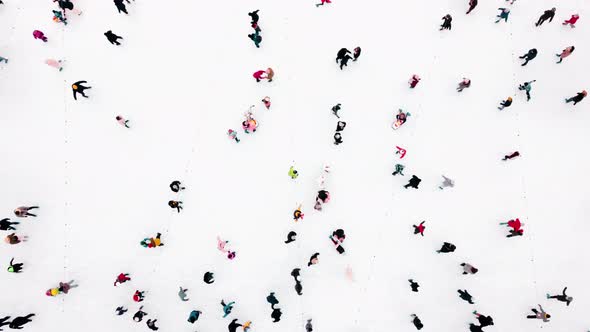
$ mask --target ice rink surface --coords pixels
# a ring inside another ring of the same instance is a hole
[[[6,0],[0,7],[0,55],[10,59],[0,65],[0,153],[0,217],[15,218],[11,211],[19,205],[40,205],[39,218],[22,219],[16,234],[29,236],[27,243],[1,246],[0,316],[37,313],[25,331],[149,331],[144,322],[136,323],[130,318],[139,306],[130,299],[135,289],[148,291],[144,306],[149,318],[157,318],[160,331],[226,331],[230,319],[252,320],[252,331],[304,332],[307,319],[313,318],[314,331],[364,332],[415,331],[409,315],[418,313],[427,331],[448,332],[468,331],[473,309],[493,317],[495,324],[485,331],[530,331],[583,332],[590,328],[588,221],[590,99],[573,106],[563,100],[590,86],[590,4],[585,0],[517,0],[507,22],[493,24],[499,8],[509,6],[504,0],[483,1],[467,16],[468,0],[386,1],[337,0],[317,9],[314,0],[201,1],[139,0],[127,5],[130,16],[118,14],[112,1],[74,0],[83,15],[70,15],[67,27],[50,20],[55,4],[48,0]],[[313,209],[318,177],[325,162],[333,166],[326,185],[333,198],[320,213]],[[341,71],[334,61],[337,50],[362,46],[362,57]],[[247,36],[251,31],[248,12],[259,9],[262,44],[257,50]],[[347,122],[342,145],[334,146],[332,137],[337,121],[329,109],[341,102],[341,119]],[[240,127],[244,112],[254,103],[259,131],[246,136]],[[327,236],[339,227],[346,231],[346,255],[338,255]],[[66,295],[47,297],[44,291],[72,278],[81,285]],[[517,217],[525,223],[523,237],[507,238],[508,229],[497,224]],[[279,323],[272,323],[266,296],[273,290],[284,315]],[[553,316],[549,324],[524,318],[538,302]],[[404,176],[392,176],[396,145],[406,148]],[[216,235],[228,240],[238,256],[232,262],[216,249]],[[87,79],[89,99],[72,100],[71,83]],[[138,242],[161,231],[164,247],[145,250]],[[272,66],[276,74],[272,83],[254,81],[252,72]],[[399,131],[390,128],[398,107],[413,114]],[[545,293],[559,293],[566,286],[574,300],[570,306],[546,298]],[[535,28],[537,17],[553,6],[558,8],[554,21]],[[302,268],[303,296],[296,295],[290,272]],[[11,256],[26,266],[21,275],[5,272]],[[103,35],[108,29],[124,37],[121,47],[111,46]],[[540,54],[524,68],[517,57],[536,47]],[[237,302],[232,314],[223,320],[220,299]],[[402,188],[413,173],[423,179],[419,190]],[[411,225],[426,219],[426,237],[413,236]],[[46,58],[66,59],[62,73],[44,64]],[[460,263],[469,262],[480,269],[478,275],[461,275]],[[557,65],[555,54],[573,44],[576,52]],[[535,79],[530,103],[517,85]],[[113,288],[113,281],[120,272],[131,273],[132,281]],[[445,13],[453,16],[452,31],[437,30]],[[455,188],[438,190],[442,173],[455,180]],[[459,94],[454,89],[463,76],[472,79],[472,86]],[[575,30],[560,24],[576,12],[581,17]],[[465,288],[474,296],[475,306],[461,300],[456,291]],[[188,189],[177,195],[167,185],[178,178]],[[436,254],[444,240],[456,244],[456,252]],[[306,218],[294,224],[291,212],[301,203]],[[185,202],[180,215],[166,205],[171,198]],[[413,73],[423,78],[415,90],[408,89],[407,81]],[[514,104],[500,113],[495,106],[510,95]],[[179,285],[189,289],[189,302],[181,302],[177,295]],[[239,129],[240,144],[226,138],[228,128]],[[193,326],[186,321],[191,310],[204,312]],[[46,32],[48,44],[31,37],[35,28]],[[205,271],[214,271],[216,282],[207,286],[202,280]],[[517,149],[522,157],[504,163],[499,159]],[[283,242],[291,229],[298,233],[297,241],[286,246]],[[307,268],[308,257],[319,251],[321,263]],[[128,131],[114,120],[120,114],[131,121]],[[410,292],[409,277],[421,283],[420,293]],[[125,316],[116,316],[113,310],[122,304],[130,309]],[[267,95],[273,100],[271,110],[265,110],[260,100]],[[294,181],[286,173],[293,164],[301,175]],[[344,276],[348,265],[354,272],[353,283]]]

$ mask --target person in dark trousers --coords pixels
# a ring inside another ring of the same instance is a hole
[[[481,326],[473,324],[474,323],[470,323],[470,332],[484,332]]]
[[[318,258],[320,254],[318,253],[314,253],[310,258],[309,262],[308,263],[308,267],[312,265],[314,265],[318,263]]]
[[[417,329],[417,330],[421,330],[424,326],[421,321],[418,317],[417,315],[413,314],[410,316],[413,318],[412,322]]]
[[[158,319],[150,320],[152,319],[148,319],[146,323],[146,324],[150,330],[157,331],[159,328],[155,325],[157,320]]]
[[[351,53],[348,49],[344,48],[343,48],[338,51],[336,59],[336,63],[338,63],[338,61],[344,58],[344,56]]]
[[[342,137],[340,133],[339,134],[338,132],[334,134],[334,142],[335,140],[334,144],[336,145],[340,145],[339,144],[343,143]]]
[[[343,70],[343,67],[346,66],[347,66],[348,61],[353,58],[350,55],[346,54],[340,59],[340,69]]]
[[[425,226],[424,225],[425,221],[422,221],[418,226],[414,225],[413,224],[414,230],[414,235],[421,234],[423,237],[424,235]]]
[[[257,24],[259,20],[259,16],[258,14],[259,10],[256,10],[247,14],[251,17],[251,24]]]
[[[420,287],[419,284],[412,279],[407,280],[410,282],[410,286],[413,292],[418,292],[418,288]]]
[[[521,59],[525,59],[525,62],[520,66],[525,66],[527,65],[529,61],[533,60],[537,56],[538,52],[537,49],[533,48],[534,49],[530,49],[527,53],[522,56],[518,57]]]
[[[480,314],[476,311],[473,311],[473,313],[476,317],[482,328],[483,327],[490,326],[494,325],[493,319],[491,316],[487,316]]]
[[[143,307],[144,306],[140,306],[140,307],[136,313],[134,314],[133,319],[136,322],[141,322],[144,316],[148,315],[147,313],[142,311]]]
[[[313,319],[308,319],[306,324],[305,326],[306,332],[311,332],[313,331],[312,320]]]
[[[248,36],[254,43],[257,48],[260,48],[260,44],[262,40],[262,39],[261,35],[257,32],[250,34]]]
[[[292,270],[291,275],[294,279],[295,280],[295,284],[294,288],[295,288],[297,294],[301,296],[302,294],[302,290],[303,288],[300,279],[300,269],[298,268],[296,268]]]
[[[566,292],[567,288],[566,286],[563,290],[561,295],[556,295],[552,296],[549,294],[545,294],[547,295],[547,299],[557,299],[558,301],[565,302],[567,306],[573,301],[573,297],[567,296]]]
[[[114,0],[115,5],[118,11],[118,13],[120,13],[122,12],[128,15],[128,13],[125,4],[124,5],[123,0]]]
[[[512,103],[512,97],[508,97],[507,99],[501,102],[499,107],[497,108],[500,110],[502,110],[507,107],[510,107]]]
[[[87,81],[78,81],[73,84],[72,83],[73,96],[76,101],[77,99],[77,93],[80,93],[83,97],[88,98],[84,92],[84,90],[93,88],[91,87],[87,87],[80,84],[87,83]]]
[[[36,315],[33,313],[25,316],[19,316],[13,319],[9,326],[12,329],[20,329],[24,328],[22,326],[32,321],[30,318]]]
[[[23,217],[23,218],[31,216],[33,217],[37,217],[37,215],[29,212],[31,210],[40,208],[37,206],[29,206],[31,207],[26,206],[22,206],[17,208],[14,211],[15,216],[19,217]]]
[[[287,240],[283,243],[288,244],[297,240],[295,238],[297,235],[297,233],[293,231],[291,231],[288,233]]]
[[[467,12],[465,13],[468,14],[478,5],[478,0],[470,0],[469,3],[469,8]]]
[[[183,208],[182,205],[183,202],[181,201],[170,200],[168,203],[169,207],[171,207],[173,209],[177,209],[178,213],[180,213]]]
[[[18,222],[12,222],[11,223],[10,218],[5,218],[1,220],[0,221],[0,230],[6,231],[9,230],[17,230],[11,225],[17,225],[20,223]]]
[[[544,311],[544,310],[540,304],[538,304],[540,311],[539,311],[534,308],[530,310],[535,314],[533,315],[529,315],[528,314],[527,319],[542,319],[544,323],[545,322],[549,322],[549,318],[551,318],[551,315],[550,315]]]
[[[470,264],[466,263],[461,263],[460,266],[462,266],[464,271],[463,272],[462,274],[464,275],[471,274],[476,274],[479,270]]]
[[[0,331],[2,331],[1,327],[7,325],[11,324],[10,323],[8,320],[12,316],[5,316],[4,318],[0,319]],[[2,3],[1,0],[0,3]]]
[[[117,316],[118,315],[120,316],[124,314],[129,310],[127,309],[122,306],[118,307],[116,309]]]
[[[336,132],[340,132],[343,131],[346,126],[346,122],[340,121],[338,121],[337,125]]]
[[[170,183],[170,188],[173,192],[177,193],[182,190],[185,190],[185,187],[181,185],[181,182],[177,180],[174,180],[174,181]]]
[[[228,324],[228,328],[229,332],[236,332],[238,327],[240,327],[243,325],[238,323],[237,322],[238,319],[233,319],[229,325]]]
[[[527,97],[527,101],[529,101],[531,98],[530,92],[532,89],[532,83],[536,82],[536,80],[534,80],[532,81],[526,82],[520,85],[519,86],[519,90],[523,91],[524,90],[525,92]]]
[[[545,11],[539,18],[539,19],[535,25],[537,27],[541,25],[542,25],[548,18],[551,23],[555,15],[556,10],[555,6],[554,8]]]
[[[123,39],[122,37],[115,34],[110,30],[104,33],[104,34],[110,43],[117,46],[121,45],[118,41],[118,39]]]
[[[355,49],[354,47],[353,54],[353,61],[357,61],[358,57],[359,58],[361,54],[361,49],[360,47],[356,47]]]
[[[421,181],[421,179],[414,175],[412,175],[412,177],[409,181],[409,183],[404,186],[404,188],[413,187],[411,188],[417,189]]]
[[[473,300],[472,302],[472,297],[468,292],[467,290],[460,290],[460,289],[458,290],[459,296],[460,298],[466,301],[471,304],[474,304]]]
[[[454,244],[446,242],[444,242],[441,248],[442,249],[435,251],[438,253],[450,253],[455,251],[456,247]]]
[[[584,99],[587,95],[587,91],[586,90],[582,90],[584,91],[578,93],[576,96],[569,98],[565,99],[565,103],[569,103],[573,101],[575,105]]]
[[[22,269],[23,263],[19,263],[13,264],[14,259],[13,257],[10,261],[7,271],[13,273],[20,273]]]
[[[340,103],[336,104],[336,105],[332,107],[332,113],[338,118],[340,118],[338,114],[338,112],[341,108],[341,104]]]
[[[447,14],[442,18],[443,22],[439,30],[441,31],[445,29],[450,30],[451,30],[451,26],[452,18],[450,14]]]
[[[509,155],[505,155],[503,159],[502,160],[504,161],[515,158],[516,157],[520,156],[520,153],[517,151],[513,152],[513,153]]]
[[[197,310],[194,310],[189,314],[189,318],[186,320],[190,323],[193,324],[197,321],[199,317],[202,313],[202,312]]]

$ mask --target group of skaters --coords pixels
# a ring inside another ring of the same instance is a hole
[[[259,19],[259,14],[258,16],[259,9],[254,11],[247,14],[251,17],[251,26],[254,31],[254,32],[248,35],[248,36],[253,42],[257,48],[259,48],[262,41],[262,36],[260,35],[261,31],[261,29],[258,23]]]
[[[338,51],[336,59],[336,63],[340,65],[340,69],[343,70],[343,67],[347,66],[349,60],[357,61],[361,54],[361,48],[359,47],[355,47],[353,53],[346,48],[343,48]]]

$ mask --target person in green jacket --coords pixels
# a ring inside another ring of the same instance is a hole
[[[535,80],[527,82],[526,82],[522,84],[519,86],[519,90],[523,90],[526,92],[527,100],[528,101],[531,99],[530,92],[532,89],[532,83],[537,81]]]
[[[288,174],[292,179],[296,179],[298,177],[298,173],[297,170],[294,169],[294,166],[291,166],[289,170]]]
[[[20,273],[22,269],[23,263],[19,263],[13,264],[14,258],[12,258],[10,262],[10,264],[7,270],[8,272],[15,273]]]

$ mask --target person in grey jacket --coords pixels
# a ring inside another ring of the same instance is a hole
[[[478,269],[471,265],[467,263],[461,263],[463,264],[459,264],[463,267],[464,273],[463,271],[464,276],[466,274],[476,274],[478,271]]]
[[[527,318],[530,319],[542,319],[544,323],[545,322],[549,322],[549,318],[552,317],[547,313],[546,313],[540,304],[538,304],[540,311],[538,311],[534,308],[530,310],[535,314],[533,315],[528,315]]]

